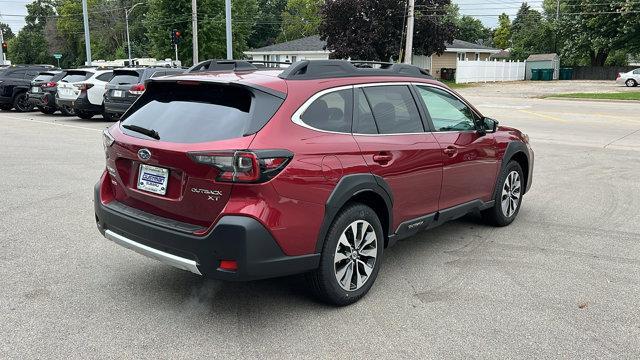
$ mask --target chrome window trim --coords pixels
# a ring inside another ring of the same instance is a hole
[[[305,123],[301,118],[302,115],[312,103],[320,97],[327,94],[338,91],[350,89],[370,87],[381,86],[396,86],[400,85],[409,86],[423,86],[435,88],[446,92],[464,104],[475,114],[481,117],[467,102],[451,91],[443,87],[436,84],[417,82],[376,82],[374,83],[367,83],[342,86],[335,87],[322,90],[316,93],[301,105],[292,116],[292,122],[302,127],[312,130],[325,133],[334,134],[360,136],[388,136],[411,135],[416,135],[428,133],[465,132],[473,132],[476,130],[444,131],[431,131],[429,128],[422,132],[383,134],[366,134],[350,132],[338,132],[320,129],[311,126]],[[356,115],[353,113],[352,118]]]

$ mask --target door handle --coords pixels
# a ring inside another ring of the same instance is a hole
[[[455,156],[457,153],[457,148],[453,146],[449,146],[444,149],[443,148],[443,153],[451,157]]]
[[[381,153],[374,155],[373,156],[373,161],[375,162],[383,165],[386,164],[392,160],[393,158],[392,153],[382,152]]]

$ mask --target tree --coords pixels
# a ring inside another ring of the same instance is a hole
[[[493,41],[494,45],[501,49],[506,49],[510,46],[511,32],[511,23],[509,18],[506,13],[502,13],[498,19],[498,26],[495,30],[493,34]]]
[[[174,58],[174,49],[170,42],[170,31],[175,28],[180,31],[184,40],[178,47],[179,58],[184,63],[192,63],[192,44],[190,40],[192,35],[191,20],[191,0],[149,0],[144,22],[151,52],[156,58]],[[226,58],[225,10],[224,1],[214,0],[199,0],[198,5],[198,35],[199,55],[200,59]],[[232,23],[234,58],[241,58],[244,51],[248,49],[247,42],[256,21],[256,16],[258,9],[256,0],[234,0],[232,8]]]
[[[52,58],[49,55],[47,49],[46,41],[42,32],[28,29],[22,29],[18,34],[8,42],[8,51],[7,58],[11,60],[14,64],[42,64],[51,63]]]
[[[337,58],[347,58],[382,61],[388,61],[393,58],[398,58],[404,45],[406,4],[404,0],[378,0],[374,2],[367,0],[334,0],[325,2],[321,8],[322,22],[319,29],[322,39],[326,40],[328,49],[333,50],[333,56]],[[414,54],[430,55],[434,53],[442,54],[446,48],[445,43],[453,41],[456,29],[453,17],[440,15],[447,12],[450,5],[450,0],[416,0],[415,23],[413,48]]]
[[[55,8],[55,4],[54,0],[37,0],[25,5],[27,9],[27,14],[25,17],[25,27],[29,30],[33,30],[42,31],[46,23],[47,19],[52,17],[56,15]]]
[[[12,30],[11,28],[8,24],[0,22],[0,30],[3,34],[4,40],[7,41],[14,37],[15,35]]]
[[[477,19],[467,15],[463,15],[457,22],[458,32],[456,36],[457,39],[474,43],[479,43],[485,45],[491,42],[491,30],[483,25],[481,21]]]
[[[511,39],[512,43],[511,58],[519,60],[524,60],[531,54],[552,52],[554,48],[553,31],[550,25],[537,10],[532,9],[525,1],[519,9],[511,27],[512,34]]]
[[[257,3],[259,11],[256,23],[252,30],[251,36],[247,40],[247,44],[249,48],[257,48],[272,44],[276,41],[280,32],[282,24],[282,14],[284,11],[287,4],[287,0],[258,0]]]
[[[323,1],[321,0],[288,0],[285,9],[281,15],[282,21],[281,31],[277,41],[287,41],[296,39],[317,34],[321,19],[320,14],[320,7]]]
[[[607,62],[612,63],[619,62],[619,51],[631,54],[640,52],[640,4],[636,1],[613,1],[608,4],[577,0],[562,0],[560,18],[558,23],[559,43],[563,61],[577,65],[586,64],[594,66],[604,66]],[[610,54],[613,58],[608,61]]]

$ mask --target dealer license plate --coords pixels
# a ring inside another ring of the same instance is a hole
[[[122,90],[113,90],[112,93],[113,97],[124,97],[124,94]]]
[[[138,189],[162,195],[166,195],[167,186],[168,182],[169,170],[164,168],[141,164],[140,166],[137,187]]]
[[[35,93],[39,93],[41,89],[38,87],[32,87],[32,92]]]

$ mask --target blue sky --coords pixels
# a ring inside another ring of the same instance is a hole
[[[515,15],[522,1],[520,0],[451,0],[459,6],[462,14],[472,15],[481,20],[486,26],[493,27],[497,24],[497,14],[504,12],[510,15]],[[34,0],[0,0],[0,21],[4,22],[10,25],[15,34],[24,26],[24,19],[21,17],[8,15],[26,15],[26,9],[25,4],[29,3]],[[542,0],[532,0],[527,2],[535,8],[540,8]],[[2,14],[7,14],[7,16],[2,16]]]

